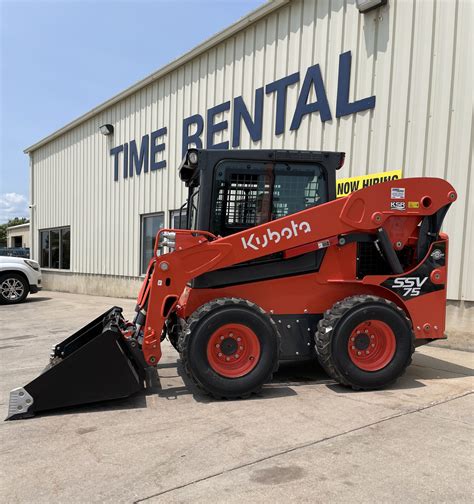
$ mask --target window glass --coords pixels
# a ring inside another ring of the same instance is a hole
[[[299,163],[272,163],[237,161],[223,161],[218,166],[216,173],[215,211],[212,218],[212,232],[223,236],[288,215],[319,204],[326,202],[328,198],[324,168],[317,164]]]
[[[45,268],[64,269],[70,269],[70,227],[40,230],[40,266]]]
[[[316,166],[312,165],[296,164],[292,165],[288,164],[276,164],[274,171],[275,175],[273,193],[272,220],[290,214],[294,213],[327,201],[327,185],[324,179],[322,170]]]
[[[170,228],[177,229],[186,229],[186,210],[184,207],[181,213],[181,220],[180,217],[180,210],[172,210],[170,213]]]
[[[59,269],[60,265],[60,230],[50,230],[50,261],[51,259],[50,266],[52,268]]]
[[[40,266],[43,267],[49,267],[49,231],[41,231],[40,234],[41,249],[40,258]]]
[[[149,262],[153,255],[153,254],[157,232],[164,227],[164,213],[159,214],[143,215],[142,218],[142,260],[141,271],[143,275],[146,272]]]
[[[70,228],[62,228],[61,231],[61,269],[70,269]]]

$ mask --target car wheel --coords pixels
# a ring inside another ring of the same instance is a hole
[[[24,301],[28,294],[29,290],[29,285],[26,279],[19,274],[13,273],[7,273],[0,276],[0,304],[15,304]]]

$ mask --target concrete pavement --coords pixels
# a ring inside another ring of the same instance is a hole
[[[387,390],[361,393],[348,391],[329,380],[315,363],[285,365],[258,397],[244,401],[213,401],[195,391],[183,376],[176,352],[166,343],[157,388],[129,399],[44,415],[21,421],[1,423],[0,496],[3,502],[255,502],[473,502],[474,449],[473,353],[426,346],[418,349],[405,376]],[[122,305],[129,316],[133,313],[134,301],[44,291],[20,306],[0,307],[0,407],[6,416],[9,389],[23,385],[38,375],[47,361],[50,347],[111,306]]]

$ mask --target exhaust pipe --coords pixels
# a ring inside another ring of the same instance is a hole
[[[124,323],[121,307],[114,307],[91,322],[68,338],[53,347],[50,363],[38,377],[26,385],[12,390],[10,396],[7,420],[30,417],[39,412],[103,401],[128,397],[144,388],[145,380],[145,363],[135,340],[126,340],[119,327]]]

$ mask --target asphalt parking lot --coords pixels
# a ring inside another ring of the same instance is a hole
[[[361,393],[351,392],[335,384],[313,363],[284,365],[259,396],[247,401],[213,401],[195,391],[183,377],[177,354],[166,341],[162,362],[158,367],[159,381],[156,387],[129,399],[53,413],[21,421],[1,422],[1,501],[10,503],[21,502],[148,502],[152,503],[205,502],[473,502],[474,448],[473,353],[437,347],[418,348],[407,374],[388,390]],[[37,376],[47,362],[50,347],[113,305],[120,305],[132,317],[134,301],[42,291],[21,305],[0,308],[0,366],[1,380],[0,413],[6,416],[9,390],[21,386]]]

